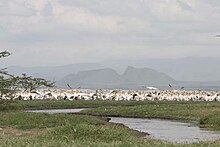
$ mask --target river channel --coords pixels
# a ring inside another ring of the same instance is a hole
[[[196,124],[172,120],[155,119],[139,118],[131,118],[113,117],[109,117],[111,118],[110,122],[115,123],[119,123],[123,124],[131,129],[136,130],[147,133],[151,134],[150,135],[146,135],[146,138],[160,139],[175,143],[189,143],[203,141],[210,141],[220,139],[220,132],[214,131],[209,131],[202,129],[195,125]],[[31,110],[27,110],[27,112],[47,113],[51,114],[62,113],[77,113],[81,111],[90,108],[81,108],[79,109],[57,109]]]

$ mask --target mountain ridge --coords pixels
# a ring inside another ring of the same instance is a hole
[[[132,89],[141,88],[141,86],[146,85],[152,86],[152,85],[160,87],[163,86],[168,86],[169,84],[176,85],[176,81],[167,75],[165,74],[149,68],[136,68],[129,66],[125,71],[123,74],[119,74],[114,70],[110,68],[106,68],[94,70],[90,70],[78,72],[77,74],[71,74],[66,76],[62,79],[57,82],[57,86],[65,88],[66,84],[70,84],[73,88],[79,87],[90,88],[125,88]]]
[[[128,60],[108,60],[99,62],[89,63],[79,63],[60,66],[36,67],[24,67],[12,66],[8,67],[8,71],[16,75],[20,75],[22,73],[26,73],[29,75],[40,75],[43,77],[50,79],[54,79],[58,80],[69,74],[74,73],[85,70],[90,70],[104,68],[111,68],[115,70],[119,73],[123,73],[128,66],[134,66],[132,67],[142,68],[147,67],[165,73],[169,75],[173,78],[178,81],[198,81],[202,82],[211,81],[215,82],[220,80],[220,66],[217,64],[220,63],[220,58],[216,57],[217,58],[199,57],[186,57],[188,58],[170,59],[150,59]]]

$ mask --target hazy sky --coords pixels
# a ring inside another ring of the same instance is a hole
[[[201,57],[205,56],[214,57],[220,57],[220,38],[215,38],[215,34],[220,34],[220,0],[0,0],[0,44],[1,50],[9,50],[14,55],[4,60],[1,60],[0,66],[17,65],[27,66],[46,65],[58,65],[82,62],[93,62],[112,59],[137,59],[160,58],[179,58],[192,56]]]

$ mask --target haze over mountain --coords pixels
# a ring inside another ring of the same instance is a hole
[[[77,64],[73,64],[61,66],[57,66],[39,67],[30,67],[12,66],[8,67],[8,71],[11,73],[18,75],[20,75],[23,73],[25,73],[29,75],[46,78],[52,80],[52,79],[57,80],[58,80],[69,74],[74,73],[76,73],[80,71],[86,70],[90,70],[94,69],[103,68],[103,66],[98,63],[81,63]]]
[[[146,68],[136,68],[129,66],[122,75],[118,74],[117,72],[112,69],[108,68],[95,70],[83,71],[79,72],[76,74],[71,74],[67,76],[57,82],[57,86],[60,87],[67,88],[66,84],[68,83],[73,88],[81,87],[86,88],[113,88],[134,89],[139,89],[143,86],[147,85],[161,87],[167,87],[168,85],[169,84],[176,85],[176,81],[167,75],[163,73],[158,72],[152,69]]]
[[[103,62],[102,64],[107,67],[110,67],[116,70],[120,73],[121,73],[125,70],[127,66],[132,66],[141,68],[146,67],[151,68],[156,70],[167,74],[173,78],[178,81],[198,81],[202,82],[213,81],[219,81],[220,79],[220,68],[219,64],[220,62],[220,58],[202,57],[187,57],[189,58],[171,59],[156,59],[136,60],[115,60]]]
[[[27,74],[41,76],[46,78],[58,80],[69,74],[75,74],[81,71],[105,68],[111,68],[118,72],[118,73],[122,74],[128,66],[131,66],[141,68],[148,67],[146,68],[151,68],[169,75],[174,79],[178,81],[197,81],[201,82],[220,81],[220,66],[217,64],[220,63],[220,58],[200,58],[190,57],[192,58],[172,59],[158,59],[136,60],[111,60],[95,63],[83,63],[66,65],[62,66],[48,67],[28,67],[30,68],[16,66],[8,67],[8,70],[12,73],[16,74],[27,73]]]

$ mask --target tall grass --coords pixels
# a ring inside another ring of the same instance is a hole
[[[156,140],[146,140],[138,136],[143,134],[136,131],[133,131],[121,125],[112,124],[105,121],[92,116],[70,115],[66,114],[53,115],[38,113],[12,112],[0,112],[0,126],[2,126],[4,131],[5,126],[12,128],[16,128],[21,131],[21,133],[18,135],[9,132],[3,135],[0,135],[0,146],[40,146],[103,146],[142,146],[158,144],[160,146],[164,146],[169,145],[169,143]],[[22,130],[27,130],[35,132],[31,134],[22,134]]]

